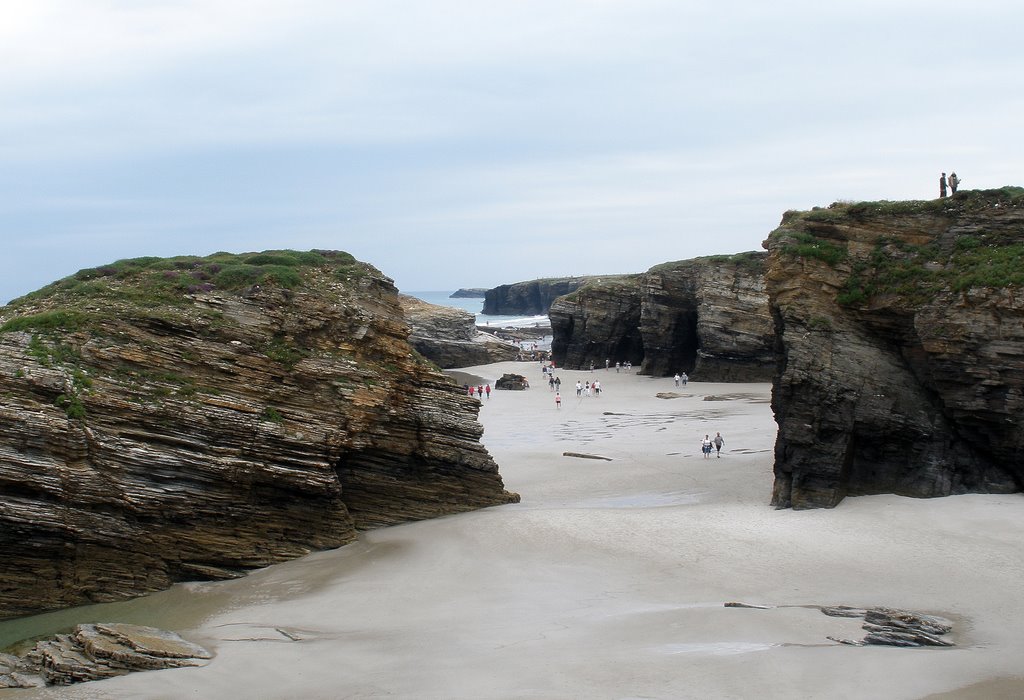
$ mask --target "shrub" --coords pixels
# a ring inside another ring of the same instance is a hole
[[[80,398],[76,395],[72,394],[61,394],[56,398],[54,403],[59,407],[63,408],[68,418],[73,419],[83,419],[86,415],[86,409]]]
[[[844,248],[830,241],[816,237],[812,234],[800,231],[801,232],[792,232],[788,235],[789,241],[783,245],[781,249],[784,254],[797,257],[816,259],[826,263],[831,267],[834,267],[844,260],[847,254]]]
[[[299,265],[299,260],[292,256],[280,253],[263,253],[248,257],[244,260],[244,264],[258,266],[295,266]]]
[[[88,316],[79,312],[63,310],[54,310],[31,315],[13,318],[4,323],[0,328],[0,332],[33,330],[39,332],[72,331],[85,325]]]

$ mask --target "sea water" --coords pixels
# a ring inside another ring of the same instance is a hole
[[[549,322],[547,315],[524,316],[500,315],[486,315],[481,313],[484,299],[480,297],[476,298],[451,298],[452,291],[403,291],[403,293],[429,303],[441,306],[446,306],[464,310],[476,315],[476,324],[480,326],[529,328],[547,326]]]

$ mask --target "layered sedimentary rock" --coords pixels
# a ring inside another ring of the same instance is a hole
[[[454,308],[431,304],[407,295],[399,295],[401,306],[411,330],[409,341],[418,352],[444,369],[472,366],[517,359],[520,349],[516,344],[502,340],[489,333],[478,330],[475,324],[476,316],[470,312]]]
[[[780,371],[773,388],[773,406],[779,427],[775,456],[774,504],[780,507],[832,507],[848,495],[887,493],[926,497],[972,492],[1010,492],[1020,490],[1024,475],[1024,190],[1017,188],[988,191],[961,191],[951,198],[929,202],[888,202],[841,204],[808,212],[788,212],[766,242],[770,255],[768,289],[777,330]]]
[[[576,291],[589,277],[571,277],[569,278],[547,278],[498,286],[486,292],[482,312],[489,315],[546,315],[552,303],[557,297]]]
[[[89,602],[109,601],[167,587],[178,580],[229,578],[249,569],[351,541],[359,530],[517,500],[504,489],[495,463],[479,442],[478,404],[411,349],[396,290],[386,276],[340,252],[282,253],[129,260],[79,273],[4,307],[0,321],[0,540],[5,559],[0,616],[23,614]]]
[[[0,688],[37,687],[48,685],[68,685],[76,683],[111,678],[138,671],[154,670],[203,665],[212,655],[204,648],[186,640],[173,632],[150,627],[120,623],[78,624],[72,632],[37,642],[24,656],[0,655]]]
[[[588,282],[577,291],[553,302],[550,313],[553,333],[552,351],[555,361],[569,368],[628,361],[639,366],[641,373],[662,376],[684,371],[700,381],[768,381],[774,370],[773,327],[764,284],[764,254],[752,252],[729,256],[718,256],[666,263],[641,274]]]
[[[640,329],[644,344],[644,357],[641,373],[662,376],[684,371],[697,381],[769,381],[774,371],[774,328],[769,310],[764,278],[765,257],[762,253],[751,252],[728,256],[714,256],[657,265],[645,274]]]
[[[569,368],[586,368],[591,362],[603,368],[606,359],[612,364],[629,361],[638,366],[644,357],[644,346],[640,331],[641,305],[643,286],[642,275],[628,275],[592,280],[574,292],[558,298],[552,303],[549,313],[552,330],[551,354],[557,365]]]

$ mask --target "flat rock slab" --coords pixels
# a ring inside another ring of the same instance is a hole
[[[562,452],[563,456],[578,458],[591,459],[597,460],[612,461],[612,459],[608,457],[583,453],[571,452]]]
[[[862,618],[866,622],[862,627],[867,633],[862,640],[845,639],[828,636],[830,640],[841,644],[853,646],[878,645],[906,647],[924,647],[928,646],[949,647],[955,644],[945,636],[952,631],[952,623],[945,618],[908,611],[882,607],[872,608],[859,608],[847,606],[788,605],[780,606],[753,604],[738,602],[726,602],[723,606],[733,608],[770,609],[798,607],[819,609],[822,613],[831,617]]]
[[[78,624],[71,634],[60,634],[51,639],[40,641],[23,657],[5,655],[0,661],[0,687],[30,687],[42,685],[64,685],[125,675],[134,671],[151,670],[200,665],[213,656],[210,652],[172,632],[151,627],[120,623]]]
[[[93,626],[85,625],[80,626],[84,630],[89,627],[94,627],[92,638],[116,639],[121,645],[129,647],[138,655],[167,659],[208,659],[213,657],[205,648],[184,639],[175,633],[157,628],[121,623],[98,623]]]

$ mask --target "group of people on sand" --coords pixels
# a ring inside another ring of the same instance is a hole
[[[492,391],[489,382],[485,385],[476,386],[476,387],[466,384],[465,383],[464,388],[470,397],[477,397],[478,399],[482,399],[486,396],[488,400]]]
[[[721,458],[721,450],[726,442],[720,432],[716,432],[715,438],[711,438],[709,434],[705,434],[701,442],[701,449],[705,459],[710,459],[713,451],[717,458]],[[602,390],[600,380],[588,381],[577,380],[575,387],[577,397],[581,398],[589,396],[600,396]],[[554,375],[554,366],[549,367],[545,364],[542,368],[542,373],[547,374],[549,387],[554,393],[556,409],[561,409],[562,399],[560,391],[561,380]],[[687,373],[683,372],[675,374],[673,378],[676,386],[686,385],[688,381]],[[616,362],[616,371],[622,366]],[[606,370],[609,369],[610,363],[606,363]]]
[[[593,382],[589,381],[583,382],[578,380],[575,385],[576,391],[576,395],[580,398],[594,396],[601,396],[602,388],[599,380],[594,380]],[[561,399],[560,390],[555,388],[555,398],[556,408],[561,408]]]
[[[951,194],[955,194],[961,181],[955,172],[951,172],[948,179],[945,172],[942,172],[939,181],[940,193],[940,198],[945,198],[947,195],[947,184]]]

